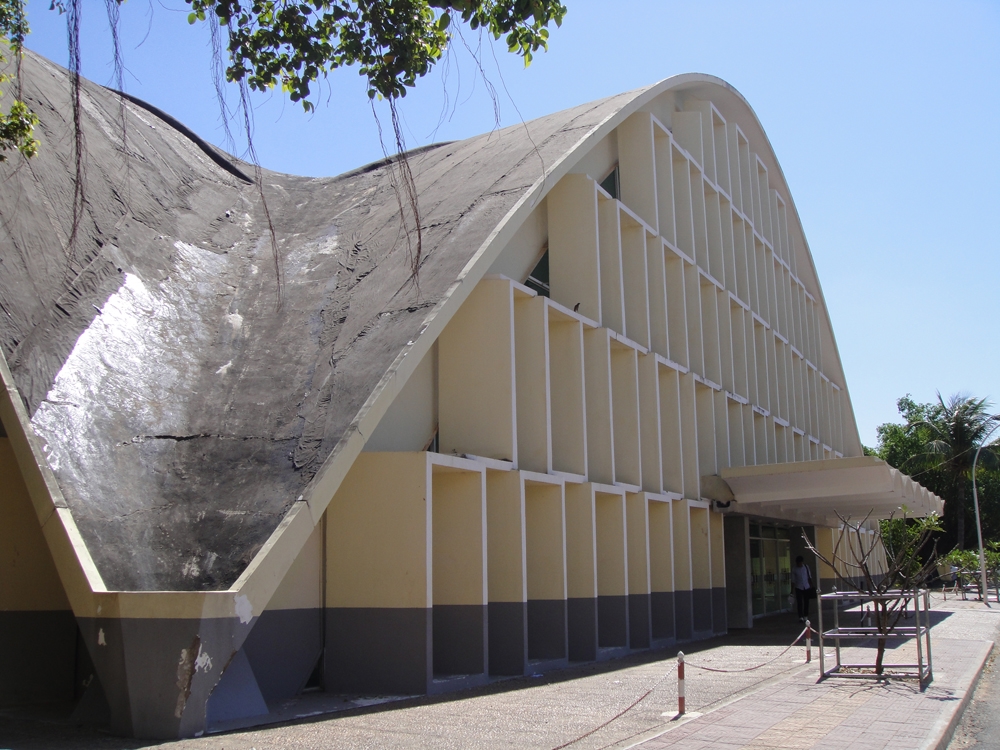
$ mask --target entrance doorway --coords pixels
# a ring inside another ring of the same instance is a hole
[[[756,617],[790,610],[789,597],[791,593],[791,564],[790,529],[757,522],[750,522],[750,547],[752,614]]]

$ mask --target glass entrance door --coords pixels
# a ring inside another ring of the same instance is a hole
[[[790,610],[789,598],[791,591],[791,570],[789,529],[760,523],[750,523],[751,583],[753,615],[757,616]]]

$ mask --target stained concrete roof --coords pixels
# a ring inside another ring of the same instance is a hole
[[[73,191],[73,133],[67,71],[29,52],[23,66],[24,96],[39,118],[40,153],[30,161],[8,160],[0,186],[0,337],[11,373],[62,493],[106,587],[113,590],[219,590],[231,586],[338,445],[399,354],[421,331],[428,315],[452,289],[470,260],[543,170],[636,96],[626,93],[530,122],[531,136],[520,126],[422,150],[411,159],[420,199],[424,243],[418,284],[411,283],[409,251],[387,165],[375,165],[337,177],[316,179],[263,172],[263,190],[280,252],[282,303],[279,307],[270,238],[258,188],[243,177],[252,170],[149,108],[88,82],[83,82],[84,205],[76,240],[70,243]]]

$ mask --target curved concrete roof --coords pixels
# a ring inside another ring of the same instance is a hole
[[[280,578],[304,537],[284,533],[300,518],[318,519],[349,466],[420,358],[544,194],[629,114],[652,104],[664,91],[708,98],[759,145],[767,140],[749,105],[727,84],[710,76],[687,75],[467,140],[427,148],[411,155],[423,226],[423,253],[417,285],[410,280],[410,257],[387,164],[381,163],[334,178],[313,179],[263,172],[263,187],[281,258],[282,302],[280,306],[266,218],[256,186],[241,178],[249,169],[141,105],[87,82],[84,87],[85,205],[77,240],[70,246],[72,134],[66,71],[30,53],[24,63],[25,96],[40,118],[40,155],[0,182],[4,255],[0,268],[0,341],[30,429],[39,439],[53,508],[67,507],[93,562],[88,573],[93,590],[238,590],[277,548],[287,547],[272,577]],[[818,281],[797,219],[791,222],[804,282],[822,304]],[[827,315],[824,371],[844,381]],[[784,183],[770,147],[760,156]]]

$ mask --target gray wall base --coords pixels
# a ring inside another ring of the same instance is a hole
[[[652,639],[667,639],[676,637],[674,592],[653,592],[650,596]]]
[[[77,637],[77,626],[73,612],[68,611],[0,611],[0,643],[5,644],[0,651],[0,700],[9,704],[71,701],[75,696],[75,657]]]
[[[650,598],[649,594],[629,594],[628,599],[629,623],[629,646],[634,649],[642,649],[649,648],[651,643],[650,639],[651,629]]]
[[[700,634],[711,633],[713,629],[712,598],[711,589],[694,589],[692,592],[692,617],[693,621],[692,625],[694,634]]]
[[[573,661],[596,661],[598,648],[597,633],[597,600],[593,598],[569,598],[567,602],[568,635],[569,659]]]
[[[292,610],[265,610],[244,643],[243,649],[264,700],[270,703],[294,696],[302,690],[316,665],[323,648],[323,614],[321,609],[296,609]]]
[[[487,673],[487,645],[488,641],[487,608],[481,605],[435,605],[432,610],[433,670],[434,675],[473,675]]]
[[[250,663],[243,649],[236,653],[209,699],[206,708],[206,726],[208,730],[219,730],[246,724],[247,719],[267,715],[268,708],[259,687]]]
[[[522,602],[489,602],[488,607],[489,669],[491,675],[503,676],[524,674],[527,668],[527,621],[526,604]]]
[[[722,587],[711,588],[712,606],[712,620],[713,632],[717,635],[726,634],[728,625],[727,614],[727,596],[726,589]]]
[[[209,698],[222,676],[223,671],[241,647],[252,626],[235,618],[201,619],[78,618],[82,640],[90,655],[110,710],[110,730],[117,734],[156,739],[189,737],[206,730],[206,708]]]
[[[527,606],[528,660],[564,659],[567,655],[567,608],[565,600],[528,600]]]
[[[325,671],[326,689],[332,692],[411,695],[426,693],[432,678],[432,610],[427,608],[331,608],[327,610]]]
[[[674,591],[676,636],[677,640],[691,640],[693,633],[693,601],[692,592],[687,590]]]
[[[597,597],[598,617],[598,646],[603,647],[628,647],[628,609],[626,596],[599,596]]]

